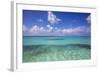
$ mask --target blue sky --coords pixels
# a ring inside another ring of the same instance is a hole
[[[68,12],[60,12],[56,11],[58,12],[52,11],[44,11],[28,10],[23,10],[23,32],[24,36],[69,36],[69,35],[73,36],[71,35],[76,36],[85,36],[90,35],[90,28],[91,24],[90,21],[91,23],[90,17],[90,13],[84,13]]]

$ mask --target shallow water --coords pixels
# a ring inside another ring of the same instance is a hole
[[[66,36],[60,37],[62,36],[58,37],[53,37],[53,36],[51,37],[47,36],[49,37],[44,36],[46,37],[34,37],[30,36],[32,37],[23,37],[23,62],[34,62],[49,61],[55,61],[70,60],[82,60],[91,59],[91,47],[90,42],[91,44],[90,37],[85,37],[87,36],[82,37],[81,35],[81,37],[77,36],[72,37],[70,36],[64,37]]]

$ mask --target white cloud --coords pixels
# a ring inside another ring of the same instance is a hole
[[[67,28],[61,29],[57,27],[52,27],[51,25],[47,25],[46,27],[35,25],[33,26],[29,29],[26,28],[26,26],[23,26],[23,30],[28,32],[28,34],[33,35],[42,35],[40,36],[45,35],[60,35],[58,36],[67,35],[79,35],[83,34],[90,33],[90,27],[82,26],[81,26],[74,28]]]
[[[44,27],[40,27],[39,29],[40,31],[44,30]]]
[[[91,16],[89,15],[86,19],[89,24],[91,23]]]
[[[40,27],[36,25],[35,25],[31,28],[30,28],[29,32],[32,33],[39,33],[47,31],[43,28],[45,27]]]
[[[38,22],[43,22],[43,19],[37,19]]]
[[[52,26],[48,25],[47,24],[47,28],[50,28]]]
[[[31,26],[33,27],[29,29],[29,33],[32,35],[33,34],[38,34],[38,35],[42,33],[43,35],[46,34],[44,35],[49,34],[54,33],[52,32],[54,28],[52,26],[48,25],[46,27],[42,27],[35,25],[33,26]]]
[[[55,27],[54,29],[55,31],[54,32],[58,33],[62,33],[62,30],[59,28]]]
[[[63,29],[62,32],[64,34],[79,34],[91,32],[89,31],[91,30],[87,27],[82,26],[74,28]]]
[[[72,33],[73,31],[73,29],[69,28],[71,29],[64,29],[63,28],[62,33],[66,34],[67,33]]]
[[[34,25],[33,27],[32,25],[32,29],[31,27],[29,31],[31,33],[48,33],[52,31],[53,29],[53,27],[49,25],[48,24],[45,28],[43,27],[39,27],[41,26]]]
[[[24,24],[23,26],[23,30],[24,32],[28,31],[28,29]]]
[[[28,31],[33,32],[38,32],[39,28],[37,25],[35,25]]]
[[[50,32],[53,30],[53,27],[49,25],[47,25],[47,29],[48,27],[47,31]]]
[[[60,19],[54,14],[52,13],[54,12],[49,11],[48,14],[48,22],[52,25],[56,24],[60,21],[62,20]]]

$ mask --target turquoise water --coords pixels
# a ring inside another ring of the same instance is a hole
[[[32,36],[34,37],[31,36],[27,37],[27,36],[23,38],[23,45],[59,45],[72,44],[90,44],[91,43],[90,38],[89,36],[62,36],[56,37],[57,36],[52,37],[54,36],[49,37],[43,36],[45,37],[41,36],[43,37],[36,37]]]
[[[55,61],[70,60],[83,60],[90,59],[91,57],[91,40],[89,36],[24,36],[23,39],[23,62],[39,62],[44,61],[42,62],[47,61]]]

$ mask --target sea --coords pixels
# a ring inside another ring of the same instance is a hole
[[[86,60],[91,59],[91,37],[89,36],[23,36],[23,62],[41,62],[56,61],[65,61],[69,60],[67,61],[72,60]]]

